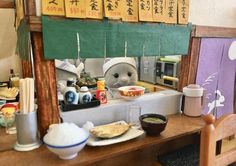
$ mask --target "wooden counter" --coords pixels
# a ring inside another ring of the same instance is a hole
[[[45,166],[58,165],[56,166],[65,165],[103,165],[101,166],[110,165],[114,166],[117,165],[122,165],[126,164],[131,165],[153,165],[155,161],[156,154],[163,150],[171,149],[173,145],[174,146],[178,144],[174,142],[180,140],[186,143],[190,140],[193,140],[199,136],[199,132],[204,124],[202,118],[191,118],[181,115],[169,115],[169,120],[165,131],[162,132],[160,136],[155,137],[145,136],[125,142],[107,146],[99,147],[91,147],[87,146],[81,151],[77,157],[71,160],[63,160],[59,159],[56,155],[52,153],[43,145],[39,148],[35,150],[26,152],[19,152],[12,150],[8,150],[0,152],[0,161],[1,165],[5,165],[9,166],[13,165],[22,166],[28,166],[26,165],[35,166],[41,165]],[[8,137],[1,134],[0,141],[0,149],[3,142],[1,141],[6,141],[3,137]],[[11,142],[14,139],[10,139]]]

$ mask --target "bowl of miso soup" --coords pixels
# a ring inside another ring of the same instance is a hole
[[[144,131],[146,131],[146,134],[149,135],[153,136],[160,135],[161,132],[165,130],[166,125],[168,121],[167,117],[163,115],[157,114],[144,114],[139,117],[139,118],[141,125]]]

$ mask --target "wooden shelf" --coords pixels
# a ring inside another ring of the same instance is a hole
[[[0,8],[14,8],[14,0],[1,0],[0,3]]]
[[[231,38],[236,37],[236,28],[222,27],[206,26],[196,26],[193,33],[193,37],[222,37],[227,38],[227,37]]]

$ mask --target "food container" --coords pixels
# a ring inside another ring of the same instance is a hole
[[[132,100],[137,98],[143,95],[145,90],[145,88],[141,86],[125,86],[118,88],[118,90],[120,94],[121,97],[128,100]]]

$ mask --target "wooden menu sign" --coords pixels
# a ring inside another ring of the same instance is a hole
[[[152,9],[153,5],[152,0],[139,0],[139,20],[142,21],[153,21],[153,17],[152,15],[153,11],[153,7]]]
[[[102,0],[86,0],[86,17],[88,18],[103,19],[103,4]]]
[[[171,23],[176,24],[177,22],[177,1],[179,0],[166,0],[166,8],[165,13],[166,11],[165,15],[166,19],[165,18],[165,23]]]
[[[113,18],[117,19],[122,18],[122,0],[104,0],[104,6],[105,12],[105,16],[109,18]]]
[[[125,0],[122,4],[122,12],[123,10],[122,14],[123,12],[122,17],[122,21],[133,22],[138,22],[138,0]]]
[[[65,7],[66,13],[66,17],[77,18],[86,18],[86,9],[85,11],[86,7],[85,9],[86,0],[65,0]]]
[[[178,23],[181,24],[186,24],[188,23],[189,13],[189,0],[178,0]]]
[[[166,0],[153,0],[153,21],[156,22],[164,22],[165,20],[165,4]]]
[[[65,15],[64,4],[64,0],[42,0],[42,13],[45,15],[52,15],[63,16]]]

